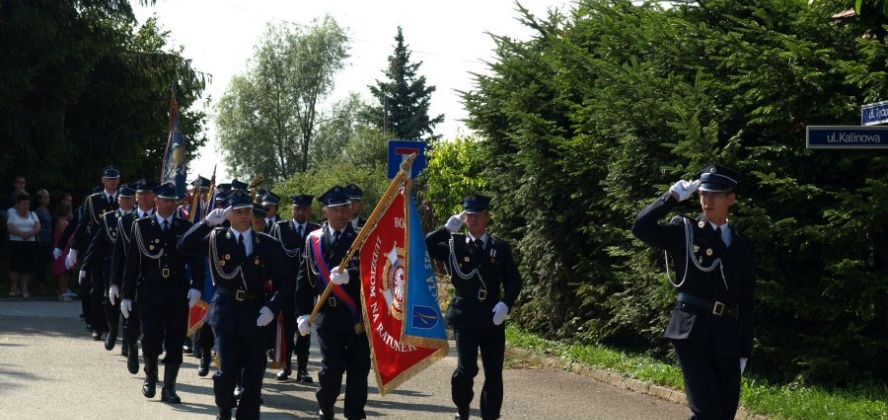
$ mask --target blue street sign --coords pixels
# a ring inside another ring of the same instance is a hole
[[[869,149],[888,148],[888,127],[839,126],[806,126],[806,147],[810,149],[818,148],[823,149]]]
[[[861,125],[868,126],[888,123],[888,101],[881,102],[863,105],[861,108]]]
[[[397,174],[404,156],[414,153],[418,154],[412,164],[411,177],[415,179],[426,166],[426,160],[424,152],[426,147],[426,142],[422,141],[389,140],[388,145],[388,160],[387,173],[388,179],[393,179]]]

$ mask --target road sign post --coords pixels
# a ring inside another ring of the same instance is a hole
[[[422,141],[389,140],[388,145],[388,156],[387,175],[389,179],[393,179],[397,175],[403,156],[409,155],[417,152],[417,156],[412,165],[411,177],[415,179],[426,166],[426,160],[424,152],[426,147],[426,143]]]

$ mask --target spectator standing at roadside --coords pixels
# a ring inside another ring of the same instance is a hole
[[[35,213],[30,211],[30,198],[26,192],[20,191],[15,196],[15,204],[7,216],[7,230],[9,234],[9,254],[10,296],[21,296],[26,299],[30,298],[28,287],[29,278],[33,272],[36,259],[37,236],[40,230],[40,224]]]
[[[54,252],[52,264],[52,275],[56,281],[58,298],[61,301],[68,302],[73,301],[76,296],[68,287],[68,271],[65,267],[65,262],[61,255],[66,255],[70,247],[71,237],[57,255]],[[68,193],[61,193],[56,208],[55,216],[53,224],[53,244],[58,244],[65,230],[67,229],[73,218],[72,206],[73,202],[72,196]]]
[[[37,205],[34,210],[40,224],[41,228],[37,238],[37,249],[36,264],[34,273],[36,283],[41,294],[46,293],[46,282],[48,270],[50,264],[53,246],[52,243],[53,236],[52,223],[52,214],[49,209],[50,199],[50,195],[47,190],[41,189],[36,194]]]

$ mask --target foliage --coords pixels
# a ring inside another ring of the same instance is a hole
[[[190,158],[206,140],[200,136],[205,118],[203,112],[188,111],[204,90],[205,77],[191,68],[182,51],[167,51],[169,35],[152,19],[137,27],[128,2],[112,0],[69,2],[38,0],[0,3],[0,103],[0,144],[4,144],[4,153],[0,154],[0,173],[7,179],[16,174],[25,174],[31,187],[67,190],[80,197],[99,180],[99,168],[112,163],[121,167],[125,182],[145,176],[159,176],[162,151],[166,143],[169,120],[171,85],[175,85],[180,112],[180,122]]]
[[[401,27],[397,29],[395,52],[388,58],[389,66],[385,73],[387,81],[376,81],[376,86],[369,86],[371,93],[378,102],[379,106],[367,107],[364,113],[365,119],[379,129],[401,140],[414,140],[433,138],[433,128],[444,120],[443,114],[430,118],[428,114],[432,93],[437,89],[433,86],[426,86],[425,76],[417,76],[417,71],[423,62],[410,63],[410,49],[405,45]]]
[[[269,25],[263,38],[257,45],[253,63],[245,74],[236,76],[218,104],[218,123],[220,141],[232,176],[246,178],[262,172],[272,185],[297,172],[305,172],[311,164],[319,125],[326,119],[319,103],[333,91],[335,73],[343,68],[350,42],[332,16],[327,16],[321,21],[316,21],[306,30],[286,24]],[[340,114],[336,112],[330,119],[337,119]]]
[[[480,175],[485,164],[484,150],[477,138],[469,137],[458,137],[450,141],[436,141],[426,153],[427,166],[421,175],[419,182],[425,186],[422,196],[426,206],[432,210],[436,225],[443,224],[451,215],[459,213],[462,209],[461,204],[464,198],[473,193],[481,193],[485,192],[486,183]]]
[[[636,6],[621,0],[584,0],[568,15],[553,13],[540,19],[521,9],[521,21],[537,33],[524,43],[495,35],[497,59],[490,63],[490,74],[477,76],[477,89],[462,95],[470,114],[468,125],[482,135],[486,160],[481,175],[496,198],[498,232],[515,242],[526,287],[514,316],[523,324],[552,337],[610,343],[663,355],[669,350],[660,338],[674,295],[663,276],[663,253],[643,245],[628,232],[636,214],[677,179],[688,179],[709,162],[727,164],[747,174],[730,222],[755,242],[758,273],[755,362],[750,367],[775,379],[842,384],[888,378],[888,360],[879,356],[887,343],[888,313],[885,284],[888,210],[879,205],[888,193],[887,159],[881,151],[817,151],[804,149],[805,125],[852,124],[859,120],[859,105],[886,97],[886,28],[867,17],[833,17],[848,7],[847,2],[725,0],[675,2],[666,10],[653,3]],[[678,211],[697,213],[689,204]]]

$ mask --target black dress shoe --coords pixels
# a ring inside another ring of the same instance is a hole
[[[180,397],[176,394],[175,389],[170,389],[163,387],[161,394],[161,401],[173,404],[177,404],[181,403]]]
[[[106,350],[110,351],[113,350],[116,344],[117,334],[113,332],[109,332],[105,340],[104,346]]]
[[[296,381],[300,383],[313,383],[313,380],[310,374],[305,370],[301,370],[297,372]]]
[[[209,372],[210,363],[210,359],[209,355],[205,355],[205,357],[201,357],[198,368],[198,375],[201,377],[206,377]]]
[[[276,376],[276,380],[279,381],[287,381],[291,372],[289,371],[284,368],[279,371]]]
[[[216,420],[231,420],[231,412],[230,410],[226,410],[220,409],[220,412],[216,415]]]

